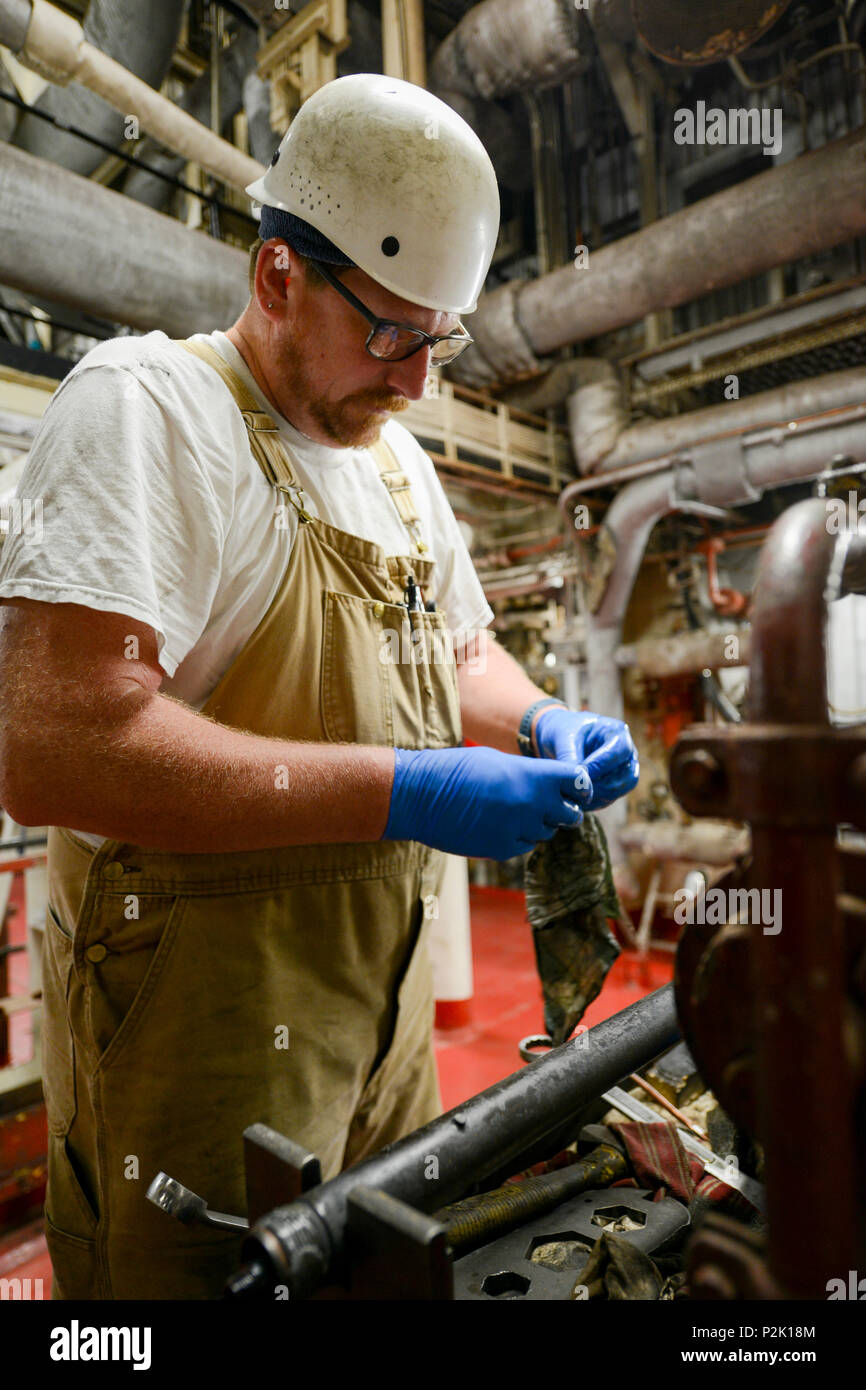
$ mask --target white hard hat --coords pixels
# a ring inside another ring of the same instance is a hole
[[[393,293],[421,306],[457,315],[474,311],[493,255],[499,226],[499,195],[491,159],[474,131],[452,108],[418,85],[378,74],[358,74],[331,80],[306,100],[282,140],[268,171],[245,189],[256,202],[293,214],[313,226],[370,276]]]

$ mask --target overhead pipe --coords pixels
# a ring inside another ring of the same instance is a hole
[[[515,0],[483,0],[466,12],[438,48],[430,64],[429,88],[463,117],[474,128],[487,149],[502,184],[512,190],[525,191],[532,185],[532,161],[525,117],[511,112],[503,101],[514,95],[524,95],[531,104],[537,91],[558,86],[582,72],[588,60],[580,48],[579,8],[594,27],[602,54],[606,45],[618,45],[635,35],[628,0]]]
[[[482,0],[466,13],[437,49],[430,66],[431,83],[443,89],[489,100],[516,92],[554,86],[574,75],[580,59],[578,14],[575,5],[564,0]]]
[[[652,313],[689,302],[709,292],[848,241],[866,233],[866,198],[862,195],[866,170],[866,126],[849,135],[688,206],[622,239],[590,252],[587,268],[561,267],[533,281],[512,281],[483,296],[470,322],[474,343],[449,370],[454,380],[482,388],[544,371],[545,354],[637,322]]]
[[[625,481],[668,466],[672,460],[686,456],[696,444],[723,443],[750,430],[774,428],[785,430],[791,422],[801,422],[866,403],[866,368],[856,367],[794,382],[734,401],[620,429],[624,414],[622,399],[612,395],[607,401],[607,418],[596,422],[595,437],[616,441],[601,457],[598,448],[590,452],[579,429],[577,412],[570,417],[572,443],[581,472],[592,472],[592,478],[577,480],[560,499],[566,509],[572,497],[596,486],[608,486],[615,481]],[[579,383],[576,392],[578,399],[583,388]]]
[[[116,0],[90,0],[82,30],[83,38],[96,50],[117,61],[151,88],[158,90],[168,71],[178,41],[183,14],[183,0],[146,0],[144,5],[121,3]],[[36,110],[68,125],[81,128],[116,149],[124,143],[124,116],[78,81],[58,86],[53,80],[33,104]],[[37,157],[47,158],[73,172],[90,175],[106,157],[103,150],[25,111],[20,117],[11,142]],[[3,0],[4,11],[10,2],[19,49],[25,47],[31,6],[21,0]],[[8,15],[0,18],[0,26],[11,21]],[[25,17],[24,36],[19,36]]]
[[[602,522],[616,559],[592,615],[592,624],[601,630],[620,627],[650,533],[659,519],[670,512],[735,506],[758,500],[769,488],[816,477],[833,457],[866,457],[866,395],[860,404],[846,411],[811,420],[789,420],[786,430],[759,430],[723,441],[712,440],[691,449],[687,460],[637,480],[620,490]]]
[[[475,129],[487,149],[502,184],[518,192],[532,186],[532,161],[526,121],[513,114],[501,101],[513,95],[559,85],[577,73],[581,60],[577,8],[568,0],[482,0],[462,17],[433,55],[429,69],[429,89],[452,108]]]
[[[657,638],[648,638],[620,647],[616,653],[616,661],[620,669],[635,669],[645,676],[652,678],[664,678],[726,667],[736,667],[749,664],[750,632],[747,627],[737,627],[733,635],[731,631],[699,629]],[[736,656],[729,655],[731,635],[737,636]]]
[[[4,0],[4,9],[0,13],[0,41],[10,48],[22,63],[59,86],[75,80],[97,94],[126,117],[136,116],[142,129],[167,146],[203,168],[223,182],[241,191],[265,172],[265,167],[219,137],[88,41],[80,23],[44,0]],[[31,12],[26,27],[25,3]]]
[[[658,521],[670,513],[731,507],[758,500],[768,489],[818,476],[834,456],[866,458],[866,371],[862,369],[831,375],[847,382],[825,383],[826,395],[814,383],[804,383],[800,402],[844,398],[848,405],[808,417],[790,419],[782,426],[759,427],[748,432],[709,437],[680,453],[665,467],[634,480],[619,490],[602,523],[606,541],[605,552],[614,557],[608,574],[599,588],[592,611],[588,613],[586,641],[589,707],[612,718],[624,717],[622,684],[617,659],[625,613],[650,535]],[[633,882],[620,838],[628,810],[622,799],[599,813],[608,837],[615,882],[628,897]],[[559,503],[571,522],[571,500],[585,479],[565,489]]]
[[[7,145],[0,145],[0,282],[29,294],[38,294],[105,319],[145,331],[160,329],[173,336],[212,331],[232,323],[248,301],[247,253],[210,238],[98,184]],[[62,248],[55,237],[37,235],[33,229],[62,228]],[[94,274],[96,247],[110,247],[112,252],[98,257],[98,274]]]
[[[733,862],[747,853],[750,845],[750,835],[747,828],[738,828],[727,823],[703,818],[691,824],[682,824],[669,819],[650,822],[632,821],[619,832],[624,848],[664,861],[690,861],[717,867]]]
[[[255,69],[258,36],[256,30],[242,29],[230,47],[220,50],[217,65],[219,101],[217,106],[224,122],[244,107],[246,94],[260,103],[253,108],[256,119],[255,130],[257,143],[263,133],[263,116],[269,122],[269,87],[259,79]],[[173,186],[144,168],[130,167],[123,185],[124,194],[157,209],[164,208],[174,192]],[[204,128],[211,125],[212,95],[212,72],[208,68],[183,93],[176,106]],[[143,164],[175,177],[182,173],[186,161],[182,155],[164,151],[156,141],[148,138],[135,153]],[[269,140],[265,135],[266,166],[279,142],[272,132]],[[251,145],[254,127],[250,124]],[[265,89],[262,95],[257,87]]]

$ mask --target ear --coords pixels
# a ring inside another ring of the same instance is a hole
[[[259,252],[256,266],[255,285],[255,296],[260,309],[269,316],[280,313],[285,306],[286,299],[292,292],[292,286],[299,274],[301,264],[296,252],[281,238],[275,237],[265,242]]]

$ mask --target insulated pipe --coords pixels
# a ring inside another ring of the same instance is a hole
[[[15,52],[20,61],[55,84],[64,85],[73,80],[82,83],[125,116],[137,116],[141,127],[163,144],[203,167],[217,178],[240,191],[265,172],[265,167],[207,129],[118,63],[86,41],[81,24],[44,0],[30,0],[32,11],[23,45]],[[8,25],[0,13],[0,43],[20,39],[21,19],[20,0],[15,0],[16,8]]]
[[[689,302],[712,290],[735,284],[764,271],[843,243],[866,233],[866,126],[842,138],[698,202],[591,253],[586,270],[568,264],[532,282],[511,282],[483,296],[470,322],[474,343],[451,368],[453,379],[474,386],[485,386],[544,368],[543,355],[634,323],[652,313]],[[515,361],[514,343],[521,344],[519,360]]]
[[[859,367],[812,378],[732,402],[664,420],[634,426],[622,432],[614,449],[607,455],[596,473],[568,484],[558,502],[567,517],[574,499],[588,490],[616,482],[630,482],[689,460],[698,449],[730,450],[731,456],[750,444],[745,434],[764,430],[775,441],[806,426],[832,425],[845,414],[866,408],[866,369]],[[775,476],[771,466],[770,480]]]
[[[579,71],[578,21],[577,8],[568,0],[483,0],[465,13],[436,51],[430,65],[428,87],[473,127],[488,151],[501,182],[510,189],[524,191],[532,186],[532,161],[526,120],[513,114],[500,99],[560,84]]]
[[[615,551],[615,563],[591,620],[595,628],[620,627],[650,533],[659,518],[676,510],[689,511],[692,501],[710,505],[732,506],[756,500],[769,488],[817,476],[834,455],[866,456],[866,404],[848,410],[841,418],[831,414],[821,421],[790,421],[787,429],[756,432],[753,438],[737,436],[721,444],[715,441],[693,448],[687,463],[643,476],[619,491],[603,522]]]
[[[173,336],[212,331],[232,323],[248,301],[247,253],[198,233],[113,191],[5,144],[0,147],[0,282],[141,330],[160,329]],[[56,228],[56,235],[34,235],[38,228]]]
[[[269,87],[258,79],[255,69],[255,57],[258,46],[257,32],[244,28],[231,46],[220,51],[217,65],[219,98],[218,106],[223,122],[233,117],[243,106],[248,82],[259,85],[248,88],[252,97],[262,88],[269,116]],[[157,209],[162,209],[171,198],[175,190],[171,184],[142,168],[129,167],[122,189],[124,194]],[[177,108],[201,124],[203,129],[211,123],[212,75],[209,68],[189,86],[178,101]],[[185,162],[183,156],[165,152],[155,140],[141,141],[135,155],[143,164],[175,177],[183,173]],[[266,165],[280,141],[271,133],[270,138],[265,137]],[[260,106],[256,121],[256,139],[261,138],[264,112]],[[250,139],[252,144],[253,129],[250,125]],[[250,241],[255,238],[251,228]]]
[[[621,668],[635,668],[645,676],[659,678],[695,673],[708,669],[748,665],[750,648],[750,629],[737,628],[731,631],[701,629],[658,638],[648,638],[618,649],[616,655],[617,665]],[[732,634],[737,638],[735,657],[727,655]]]
[[[559,85],[575,73],[580,57],[577,7],[568,0],[482,0],[464,15],[437,49],[430,66],[431,87],[489,100],[514,93]]]
[[[796,428],[757,430],[754,434],[707,440],[691,449],[687,461],[638,478],[619,491],[603,522],[615,560],[594,612],[587,615],[586,653],[590,708],[611,718],[624,717],[622,685],[616,660],[626,610],[650,534],[660,518],[677,510],[689,510],[690,504],[730,506],[758,499],[768,488],[819,475],[834,455],[866,456],[866,404],[811,420],[787,421]],[[600,813],[608,839],[614,875],[626,896],[630,889],[621,836],[626,817],[626,804],[622,798]],[[568,500],[582,484],[567,487],[559,502],[568,515]]]
[[[131,0],[89,0],[82,30],[84,40],[109,58],[122,62],[131,73],[157,91],[169,69],[180,32],[184,0],[146,0],[140,5]],[[33,104],[35,111],[71,126],[76,126],[115,148],[122,146],[125,136],[124,116],[86,87],[74,82],[67,85],[49,85]],[[22,112],[11,141],[34,156],[50,159],[72,172],[89,175],[104,161],[105,151],[29,112]],[[15,0],[15,42],[8,45],[14,52],[24,48],[31,11],[30,4]],[[0,19],[0,28],[8,22],[8,13]],[[21,32],[21,11],[27,15]]]
[[[647,461],[669,458],[682,454],[698,443],[729,438],[751,430],[776,426],[783,429],[792,421],[798,421],[866,402],[866,367],[854,367],[796,382],[719,405],[630,427],[620,433],[615,445],[598,466],[599,475]]]
[[[345,1280],[349,1273],[346,1247],[348,1198],[356,1188],[375,1188],[423,1212],[432,1212],[462,1197],[472,1186],[512,1163],[514,1171],[546,1156],[551,1137],[605,1091],[673,1045],[680,1036],[670,984],[650,994],[451,1111],[258,1221],[241,1248],[246,1267],[231,1283],[228,1291],[247,1296],[266,1294],[276,1283],[286,1285],[291,1299],[308,1297],[325,1284]],[[430,1176],[429,1155],[438,1155],[437,1176]]]
[[[620,831],[623,848],[667,861],[687,860],[714,866],[721,866],[737,859],[748,852],[751,837],[747,829],[739,829],[725,823],[701,819],[688,826],[671,821],[631,822]]]

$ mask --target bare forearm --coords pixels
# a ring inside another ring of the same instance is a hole
[[[60,824],[146,847],[184,852],[230,851],[298,844],[372,841],[381,837],[387,821],[395,756],[390,748],[285,742],[242,733],[216,723],[168,697],[131,688],[110,714],[103,710],[100,722],[56,717],[44,736],[31,724],[31,734],[17,743],[16,756],[41,769],[37,786],[31,785],[25,798],[28,824]]]
[[[516,739],[521,719],[527,708],[538,700],[545,698],[545,693],[532,683],[517,663],[497,641],[490,639],[486,641],[486,660],[477,659],[458,665],[458,681],[464,735],[476,742],[514,755],[519,751]]]

